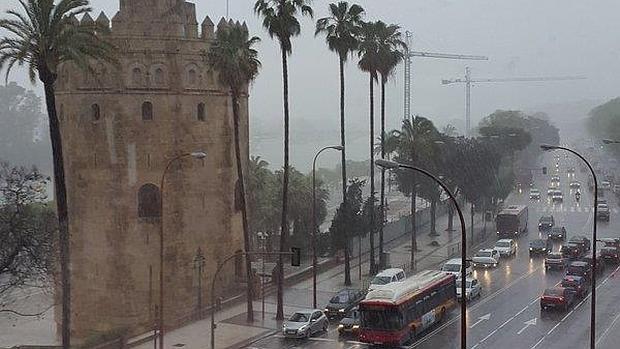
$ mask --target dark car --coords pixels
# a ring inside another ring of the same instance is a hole
[[[339,317],[344,316],[347,312],[358,304],[365,296],[365,292],[358,289],[347,288],[339,291],[336,295],[332,297],[328,304],[326,306],[324,310],[325,313],[328,318]]]
[[[602,259],[607,262],[618,263],[620,263],[620,250],[618,247],[610,246],[603,246],[600,251]]]
[[[339,335],[349,335],[358,336],[359,334],[360,318],[358,309],[359,308],[355,307],[351,309],[339,323],[338,327],[338,331]]]
[[[582,277],[573,275],[566,275],[561,282],[561,286],[565,288],[569,288],[574,290],[576,296],[583,298],[588,292],[588,283],[586,279]]]
[[[583,251],[581,245],[572,243],[568,243],[561,246],[560,251],[564,257],[573,260],[580,258],[583,254]]]
[[[591,244],[590,239],[585,236],[581,235],[577,235],[572,237],[568,240],[569,243],[573,243],[581,245],[584,252],[590,251],[591,247]]]
[[[576,261],[570,263],[566,271],[566,275],[569,276],[577,276],[585,278],[588,282],[591,280],[591,267],[588,263],[581,261]]]
[[[620,238],[604,238],[596,240],[602,242],[603,242],[605,246],[610,246],[620,248]]]
[[[546,270],[553,269],[564,269],[568,264],[568,258],[565,257],[562,253],[558,252],[551,252],[546,256],[545,261],[545,268]]]
[[[550,252],[552,251],[552,243],[550,240],[546,239],[538,239],[530,241],[529,246],[529,254],[530,256],[541,255],[546,255]]]
[[[570,306],[574,304],[575,300],[575,291],[570,288],[558,287],[554,287],[545,290],[541,297],[540,302],[541,310],[545,310],[549,308],[560,309],[566,311]]]
[[[551,229],[555,224],[554,218],[551,214],[550,216],[544,216],[540,217],[538,226],[540,231],[546,231]]]
[[[597,251],[596,254],[597,260],[596,271],[597,275],[599,275],[603,273],[605,268],[605,261],[602,256],[601,251]],[[587,262],[590,267],[591,267],[593,263],[593,254],[591,253],[587,255],[580,258],[579,261]]]
[[[547,235],[549,239],[553,239],[564,240],[566,239],[567,232],[565,227],[557,227],[553,226]]]

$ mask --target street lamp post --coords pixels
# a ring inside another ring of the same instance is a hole
[[[592,276],[591,293],[592,301],[591,299],[590,330],[590,348],[595,349],[596,337],[595,339],[596,309],[596,274],[597,258],[596,253],[597,231],[597,219],[598,183],[596,174],[590,163],[579,153],[571,149],[565,147],[546,144],[541,144],[540,148],[545,151],[558,150],[565,150],[579,157],[588,167],[593,177],[594,183],[594,205],[593,234],[592,238],[593,244],[593,250],[594,252],[592,258],[591,274]]]
[[[466,334],[467,327],[466,316],[466,304],[467,300],[466,293],[466,265],[467,261],[466,250],[467,242],[465,220],[461,209],[454,195],[445,184],[434,175],[423,169],[413,166],[386,160],[382,159],[375,160],[376,165],[386,169],[396,170],[401,168],[405,168],[411,170],[419,172],[427,176],[436,182],[448,195],[452,201],[458,213],[461,226],[461,261],[462,265],[461,270],[461,303],[460,307],[461,313],[461,349],[466,349],[467,345]]]
[[[316,286],[317,280],[317,263],[316,240],[316,233],[317,229],[316,216],[316,162],[319,155],[324,151],[328,149],[332,149],[340,151],[344,151],[344,147],[339,145],[333,146],[327,146],[319,150],[314,157],[313,161],[312,172],[312,239],[311,243],[312,249],[312,265],[313,291],[313,308],[317,308]]]
[[[206,158],[207,154],[201,151],[195,151],[197,152],[184,153],[173,158],[168,161],[161,176],[160,185],[160,198],[159,202],[160,206],[159,208],[160,218],[160,252],[159,285],[159,312],[158,316],[159,340],[159,348],[164,349],[164,273],[163,269],[164,265],[164,204],[163,206],[164,198],[164,192],[165,176],[172,164],[176,161],[186,157],[192,157],[196,159],[202,159]]]

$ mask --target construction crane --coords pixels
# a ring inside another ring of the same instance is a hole
[[[470,55],[450,54],[444,53],[422,52],[418,51],[410,51],[411,45],[412,33],[406,30],[405,37],[406,48],[404,54],[404,61],[405,65],[404,70],[404,118],[411,118],[411,77],[412,57],[418,57],[437,58],[446,59],[471,60],[488,60],[488,57],[484,56]]]
[[[466,86],[466,135],[470,137],[471,123],[471,83],[485,83],[518,82],[534,82],[555,81],[578,80],[586,79],[586,77],[580,76],[533,77],[522,77],[500,78],[480,78],[472,79],[470,67],[466,67],[465,78],[463,79],[442,80],[442,84],[445,85],[457,83],[464,83]]]

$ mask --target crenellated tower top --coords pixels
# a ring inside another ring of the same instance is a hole
[[[112,31],[114,35],[121,36],[148,36],[198,38],[198,23],[196,17],[196,13],[195,4],[182,0],[120,0],[120,8],[116,15],[112,18]]]

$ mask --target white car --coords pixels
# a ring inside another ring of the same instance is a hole
[[[447,261],[443,266],[441,270],[447,273],[452,274],[458,279],[461,277],[462,266],[462,262],[461,258],[455,258]],[[471,263],[467,261],[465,272],[467,277],[473,274],[473,269]]]
[[[611,188],[611,183],[608,181],[602,181],[600,185],[600,188],[606,190],[610,190]]]
[[[473,267],[475,268],[480,267],[484,268],[489,267],[497,267],[499,263],[500,258],[500,254],[497,250],[491,249],[482,249],[476,253],[472,259]]]
[[[541,198],[541,194],[539,190],[535,188],[531,188],[530,191],[529,196],[530,200],[540,200]]]
[[[474,299],[481,296],[481,291],[482,287],[476,278],[471,278],[466,278],[465,291],[467,301]],[[461,291],[461,280],[456,281],[456,289],[457,299],[462,300]]]
[[[390,268],[382,271],[377,274],[372,280],[369,286],[369,291],[377,288],[383,285],[386,285],[395,282],[401,282],[405,280],[406,276],[404,270],[400,268]]]
[[[501,239],[496,242],[494,249],[495,250],[502,256],[514,256],[516,253],[516,244],[514,240],[512,239]]]

